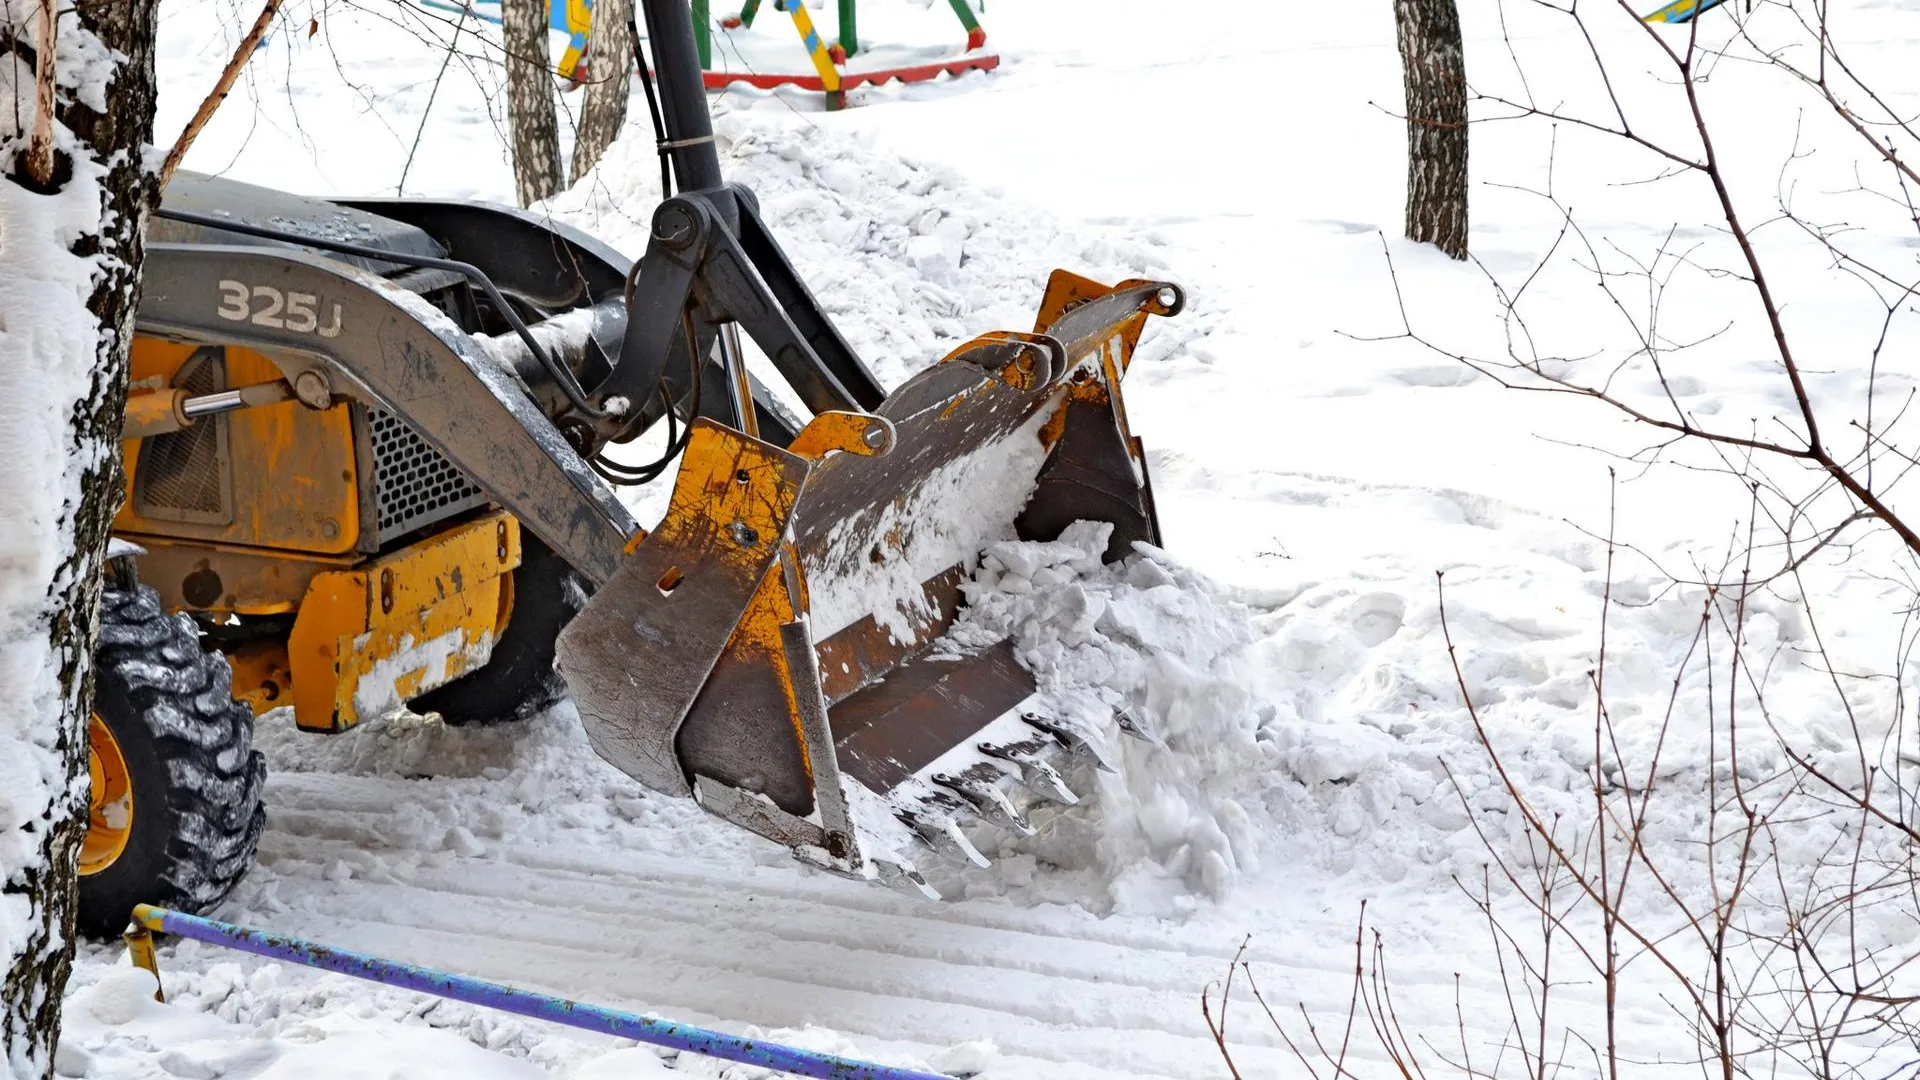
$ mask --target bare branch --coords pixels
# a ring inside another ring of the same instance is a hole
[[[53,132],[56,105],[55,84],[55,41],[57,26],[54,0],[39,0],[37,7],[37,38],[35,46],[34,117],[28,145],[22,166],[25,174],[31,183],[43,189],[54,186],[56,165]]]
[[[266,0],[260,13],[227,62],[213,88],[202,102],[166,157],[158,173],[158,187],[164,188],[201,131],[227,97],[241,71],[252,56],[280,8],[284,0]]]

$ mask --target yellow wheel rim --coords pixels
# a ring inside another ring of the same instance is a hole
[[[133,794],[127,765],[114,737],[97,713],[91,716],[89,728],[89,763],[91,790],[89,824],[80,855],[79,870],[83,876],[99,873],[113,864],[125,850],[131,835],[133,818]]]
[[[494,637],[496,644],[506,632],[513,612],[515,602],[514,571],[509,571],[498,577],[499,591],[498,612]]]

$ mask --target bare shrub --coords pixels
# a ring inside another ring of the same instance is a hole
[[[1583,398],[1648,436],[1632,448],[1598,447],[1635,471],[1676,467],[1725,476],[1745,507],[1717,558],[1664,568],[1670,603],[1684,596],[1700,614],[1661,715],[1614,716],[1607,688],[1610,626],[1634,609],[1613,595],[1615,557],[1655,558],[1604,533],[1608,561],[1589,684],[1593,732],[1581,797],[1571,802],[1524,780],[1511,745],[1489,728],[1458,656],[1440,581],[1441,625],[1479,758],[1444,763],[1485,855],[1483,872],[1453,879],[1486,931],[1479,957],[1507,1011],[1491,1028],[1457,1008],[1453,1031],[1412,1030],[1394,1005],[1386,936],[1361,920],[1345,1024],[1271,1010],[1244,955],[1201,1005],[1224,1056],[1233,1048],[1226,1024],[1231,993],[1250,997],[1311,1076],[1635,1076],[1657,1062],[1720,1076],[1887,1077],[1920,1069],[1916,925],[1920,925],[1920,749],[1913,746],[1908,703],[1920,592],[1920,519],[1902,513],[1908,475],[1920,462],[1912,382],[1889,371],[1912,326],[1920,269],[1897,245],[1915,242],[1920,132],[1836,33],[1828,3],[1810,0],[1726,4],[1682,29],[1646,26],[1626,0],[1529,0],[1500,10],[1550,22],[1564,40],[1583,42],[1591,108],[1536,96],[1522,36],[1508,37],[1513,89],[1472,88],[1478,122],[1536,124],[1552,132],[1544,185],[1516,190],[1548,207],[1559,224],[1550,249],[1521,273],[1503,275],[1474,260],[1491,292],[1502,347],[1490,353],[1457,348],[1417,325],[1388,248],[1402,328],[1384,339],[1411,340],[1521,392]],[[1604,143],[1649,163],[1644,181],[1699,198],[1703,219],[1677,220],[1648,247],[1624,241],[1579,215],[1554,181],[1554,154],[1571,138]],[[1733,165],[1715,139],[1728,133],[1729,104],[1708,85],[1721,72],[1771,78],[1800,95],[1799,111],[1737,121],[1788,126],[1795,144],[1772,175]],[[1734,418],[1692,407],[1687,364],[1735,348],[1763,357],[1782,407],[1777,416]],[[1895,631],[1870,664],[1836,648],[1829,623],[1861,611],[1825,601],[1838,586],[1870,580]],[[1804,289],[1862,289],[1877,326],[1826,328],[1792,313]],[[1550,325],[1543,279],[1584,277],[1599,308],[1577,327]],[[1761,606],[1793,610],[1801,630],[1790,639],[1758,641],[1751,631]],[[1814,149],[1854,152],[1841,184]],[[1660,1042],[1675,1026],[1632,1022],[1649,1014],[1675,1019],[1687,1046]],[[1474,795],[1461,770],[1493,778],[1491,795]],[[1699,746],[1675,759],[1681,734]]]

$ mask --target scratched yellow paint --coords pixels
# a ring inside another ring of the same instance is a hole
[[[287,647],[285,641],[258,641],[247,643],[226,653],[232,672],[232,691],[234,699],[247,705],[256,716],[292,703],[292,677],[288,663]]]
[[[258,712],[292,703],[300,728],[338,731],[360,722],[355,701],[363,679],[409,648],[455,636],[456,644],[443,660],[388,674],[394,695],[403,700],[445,684],[485,659],[479,645],[503,631],[512,609],[511,571],[521,560],[519,523],[504,511],[495,511],[378,558],[360,561],[360,475],[349,407],[343,403],[321,411],[290,401],[231,412],[214,421],[226,425],[232,519],[224,523],[184,522],[140,515],[133,500],[142,439],[122,443],[128,497],[115,521],[115,531],[143,541],[175,574],[160,584],[177,608],[182,558],[222,572],[222,609],[254,615],[298,610],[287,640],[255,642],[231,654],[235,696]],[[199,346],[139,337],[132,351],[133,393],[167,388]],[[282,370],[259,352],[230,346],[224,350],[226,389],[279,380]]]
[[[745,662],[770,671],[778,683],[804,767],[811,782],[813,764],[802,726],[792,671],[786,661],[780,628],[796,619],[796,605],[805,599],[789,595],[783,561],[791,563],[795,581],[801,577],[793,551],[782,542],[798,490],[775,478],[770,490],[765,482],[778,471],[775,448],[729,428],[701,424],[690,435],[667,512],[653,536],[689,553],[685,565],[678,567],[686,577],[702,572],[704,566],[727,563],[751,573],[765,556],[765,544],[783,544],[777,558],[763,574],[748,605],[730,637],[725,652]],[[836,433],[843,435],[853,421],[830,420],[808,440],[824,453]]]
[[[362,679],[407,648],[459,634],[459,643],[438,671],[425,665],[393,674],[393,687],[399,700],[410,699],[466,673],[475,661],[466,652],[490,635],[497,639],[511,615],[511,588],[504,575],[520,564],[521,544],[518,522],[502,510],[446,530],[400,551],[352,570],[321,573],[313,579],[288,639],[286,653],[297,727],[308,730],[338,731],[362,721],[354,701]]]
[[[139,515],[133,496],[143,440],[133,439],[122,443],[127,496],[113,526],[117,531],[322,554],[352,552],[360,538],[359,480],[349,408],[343,403],[319,412],[294,401],[246,409],[200,422],[227,424],[230,465],[232,520],[225,524],[186,522]],[[132,351],[133,393],[151,386],[169,386],[175,374],[199,346],[137,336]],[[227,389],[275,381],[283,377],[278,367],[253,349],[225,348]]]
[[[809,57],[821,79],[823,90],[830,93],[839,90],[841,82],[839,71],[833,64],[824,40],[814,25],[803,3],[796,2],[788,5],[795,26]]]

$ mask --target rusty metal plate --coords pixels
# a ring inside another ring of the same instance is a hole
[[[1034,678],[1018,663],[1010,643],[1004,641],[974,655],[958,659],[917,659],[898,668],[884,681],[864,689],[828,710],[840,769],[876,792],[890,791],[955,747],[970,743],[980,729],[1016,707],[1035,692]]]
[[[692,790],[674,746],[679,728],[773,564],[808,467],[806,460],[701,419],[694,423],[666,516],[560,634],[557,664],[574,696],[583,724],[596,750],[618,768],[662,793],[689,795]]]
[[[695,430],[663,528],[645,541],[562,637],[566,673],[597,749],[614,764],[659,790],[687,795],[691,779],[707,809],[846,872],[900,858],[905,845],[959,834],[957,818],[976,811],[1021,820],[998,785],[1025,782],[1060,799],[1064,787],[1042,759],[1060,740],[1021,719],[1037,687],[1006,641],[964,657],[930,655],[961,609],[963,583],[988,545],[1082,516],[1113,518],[1126,539],[1155,536],[1139,445],[1127,429],[1117,386],[1140,321],[1171,308],[1157,283],[1137,282],[1102,296],[1089,287],[1056,297],[1051,338],[999,333],[978,338],[904,384],[874,411],[892,426],[891,450],[872,456],[823,445],[800,457],[711,424]],[[722,452],[761,456],[770,469],[768,486],[733,478],[759,502],[733,504]],[[751,512],[755,534],[787,545],[777,561],[770,545],[749,554],[726,547],[726,521]],[[855,835],[855,822],[901,821],[902,837]]]
[[[1147,486],[1146,463],[1137,438],[1130,439],[1119,423],[1105,376],[1095,376],[1075,388],[1062,411],[1060,430],[1049,459],[1037,478],[1033,496],[1017,521],[1017,532],[1023,540],[1053,540],[1068,526],[1079,520],[1105,521],[1114,525],[1102,561],[1114,562],[1132,553],[1135,540],[1158,545],[1159,531]]]
[[[684,771],[769,799],[785,813],[803,817],[813,812],[816,781],[812,750],[802,729],[798,702],[802,696],[818,696],[818,680],[811,663],[803,674],[790,669],[784,634],[796,615],[780,568],[775,567],[764,579],[680,728],[674,745]]]
[[[897,639],[870,614],[820,643],[817,648],[823,695],[831,705],[880,678],[904,661],[921,641],[929,640],[952,623],[962,603],[961,586],[968,576],[965,566],[956,565],[924,585],[924,600],[914,613],[913,636],[904,642]]]

